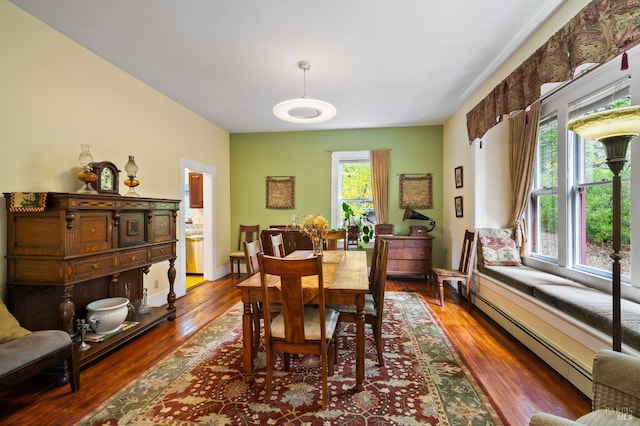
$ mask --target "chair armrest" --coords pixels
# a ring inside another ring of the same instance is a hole
[[[580,423],[554,415],[540,412],[536,412],[532,417],[530,421],[529,426],[571,426],[580,425]]]
[[[640,387],[640,358],[608,350],[601,350],[594,356],[593,377],[593,410],[611,408],[620,409],[621,407],[633,413],[640,413],[640,398],[638,394]]]

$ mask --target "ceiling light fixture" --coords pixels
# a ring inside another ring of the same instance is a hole
[[[298,66],[304,73],[304,87],[303,96],[300,98],[286,100],[277,104],[273,109],[275,116],[284,121],[295,123],[320,123],[332,119],[336,114],[336,108],[328,102],[306,97],[306,73],[310,68],[310,63],[304,60],[298,62]]]

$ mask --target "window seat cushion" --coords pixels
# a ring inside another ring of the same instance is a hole
[[[574,288],[549,285],[551,286],[540,286],[534,290],[534,297],[541,300],[550,305],[605,333],[610,335],[612,331],[612,296],[596,289],[588,288]],[[621,307],[622,339],[624,343],[640,351],[640,304],[629,300],[621,299]]]
[[[562,277],[525,266],[493,266],[481,268],[481,272],[498,280],[545,303],[608,335],[612,335],[612,295]],[[640,304],[626,299],[621,299],[621,320],[624,343],[640,351]]]
[[[569,279],[523,265],[519,266],[489,266],[483,257],[483,241],[490,237],[497,239],[513,238],[513,230],[509,228],[477,228],[479,238],[477,252],[478,259],[477,266],[479,271],[493,278],[573,317],[585,324],[610,336],[612,335],[612,295]],[[640,351],[640,303],[623,299],[621,303],[621,318],[624,343]]]
[[[534,296],[534,290],[539,287],[552,285],[557,286],[581,288],[588,288],[577,282],[533,268],[522,265],[520,266],[486,266],[479,269],[483,272],[529,295]]]

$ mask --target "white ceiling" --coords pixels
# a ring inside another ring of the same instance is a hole
[[[11,0],[16,5],[120,68],[231,133],[387,127],[440,124],[538,27],[563,0],[326,0],[316,2],[296,0]],[[309,125],[285,123],[275,118],[271,110],[278,101],[303,96],[303,74],[296,65],[299,60],[310,60],[311,68],[306,77],[306,95],[333,103],[338,111],[336,118],[324,123]]]

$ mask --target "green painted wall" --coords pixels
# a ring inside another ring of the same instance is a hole
[[[230,134],[231,183],[231,247],[236,247],[238,224],[259,224],[262,230],[271,225],[288,224],[292,214],[321,214],[327,218],[331,216],[331,151],[390,149],[389,215],[397,234],[407,234],[411,223],[402,221],[403,210],[399,206],[399,174],[431,173],[433,177],[433,209],[418,210],[433,219],[439,224],[443,224],[443,126],[420,126],[413,127],[268,133]],[[295,210],[280,210],[266,209],[265,181],[267,176],[295,176]],[[444,267],[443,231],[439,226],[431,233],[434,237],[433,266]],[[421,225],[421,221],[413,221],[415,225]]]

